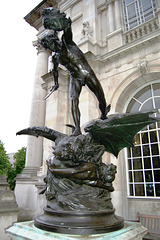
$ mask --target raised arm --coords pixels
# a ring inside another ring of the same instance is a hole
[[[70,17],[69,17],[66,22],[67,24],[65,28],[64,27],[64,32],[62,38],[62,40],[65,40],[66,45],[67,43],[71,43],[73,41],[72,38],[73,37],[71,25],[72,21],[71,21]]]

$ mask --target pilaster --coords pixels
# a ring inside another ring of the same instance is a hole
[[[121,27],[121,21],[120,6],[120,1],[119,0],[115,0],[115,21],[116,29],[120,29]]]
[[[108,7],[108,21],[109,29],[109,33],[112,33],[114,30],[114,18],[113,5],[114,1],[112,0],[107,0],[106,3]]]
[[[122,35],[121,21],[120,2],[119,0],[106,0],[107,7],[108,21],[109,29],[109,33],[106,37],[107,44],[108,48],[108,52],[109,52],[121,46],[122,46],[123,42]]]

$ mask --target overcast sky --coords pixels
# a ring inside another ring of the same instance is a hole
[[[26,147],[27,141],[27,136],[16,136],[16,132],[24,128],[28,127],[29,123],[30,109],[31,105],[32,93],[36,63],[37,55],[36,47],[35,49],[32,45],[32,41],[36,40],[37,31],[26,22],[23,18],[35,7],[42,1],[38,0],[25,0],[27,1],[19,0],[1,1],[0,27],[1,31],[0,44],[1,47],[0,54],[1,63],[0,72],[1,79],[0,82],[0,140],[4,143],[5,149],[8,153],[15,152],[23,147]]]

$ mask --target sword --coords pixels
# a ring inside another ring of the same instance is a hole
[[[58,89],[59,85],[57,85],[53,86],[50,90],[50,91],[46,96],[44,99],[45,100],[55,91]]]

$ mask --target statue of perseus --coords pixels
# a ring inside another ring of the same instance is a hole
[[[41,39],[40,43],[44,48],[48,49],[54,53],[53,58],[52,56],[53,66],[54,66],[52,71],[54,79],[55,84],[50,91],[49,95],[54,91],[58,89],[59,86],[58,81],[58,65],[60,64],[66,67],[66,68],[70,73],[70,85],[69,89],[71,101],[71,110],[75,127],[75,129],[72,135],[76,136],[81,134],[80,125],[79,97],[82,89],[82,86],[87,85],[90,90],[94,93],[98,100],[99,104],[99,108],[101,112],[101,119],[106,119],[106,116],[110,109],[110,105],[106,106],[106,102],[103,90],[101,85],[94,72],[88,63],[84,55],[73,40],[72,33],[71,23],[72,23],[70,18],[66,18],[66,15],[52,8],[48,8],[43,10],[42,11],[42,20],[43,24],[46,29],[54,30],[54,34],[48,34]],[[57,31],[63,31],[62,36],[60,41],[58,37]]]
[[[140,113],[128,114],[115,114],[111,116],[106,116],[110,109],[110,105],[106,106],[106,101],[102,87],[94,72],[88,63],[82,52],[72,40],[71,19],[66,17],[66,13],[61,13],[57,10],[52,8],[42,9],[42,19],[44,27],[53,31],[42,38],[40,42],[43,47],[55,53],[52,58],[54,66],[52,71],[54,79],[54,85],[46,97],[59,88],[58,79],[58,65],[62,64],[70,71],[70,86],[71,108],[75,126],[73,134],[67,135],[50,128],[42,126],[30,127],[26,129],[19,131],[18,135],[25,134],[37,137],[41,136],[47,138],[55,143],[53,154],[49,160],[46,160],[47,168],[47,175],[44,180],[46,185],[40,194],[46,194],[47,204],[42,215],[36,217],[34,221],[35,226],[42,229],[58,233],[84,235],[104,233],[114,231],[123,228],[124,222],[123,218],[115,215],[115,210],[112,204],[110,193],[114,191],[113,183],[117,169],[113,163],[106,164],[102,162],[102,157],[104,152],[108,152],[117,157],[120,150],[126,147],[133,147],[132,140],[136,133],[149,124],[159,121],[160,119],[152,114],[156,111]],[[80,123],[79,96],[83,85],[88,86],[98,99],[101,115],[100,119],[95,119],[88,123],[84,129],[85,134],[81,134]],[[58,30],[63,32],[61,41],[58,36]]]

